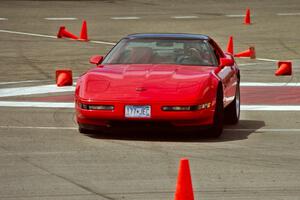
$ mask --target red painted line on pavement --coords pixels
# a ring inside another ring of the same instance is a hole
[[[41,97],[33,97],[27,100],[31,101],[35,101],[48,102],[74,102],[74,95],[72,94],[68,94],[66,95],[59,95],[55,96]],[[27,99],[22,99],[25,100]]]
[[[74,95],[69,93],[69,94],[64,93],[60,93],[60,94],[48,96],[30,97],[31,96],[9,97],[4,97],[0,98],[0,101],[17,101],[40,102],[74,102]]]
[[[252,86],[250,87],[241,87],[241,103],[243,104],[252,105],[259,104],[264,105],[262,104],[273,105],[300,105],[300,88],[296,87],[283,86],[279,87],[258,87]]]
[[[246,86],[241,86],[241,103],[244,105],[300,105],[300,88],[298,87],[283,86],[279,87],[269,87],[271,86],[266,87]],[[53,96],[37,97],[31,97],[9,98],[12,100],[47,102],[74,102],[74,94],[62,94],[60,95]]]

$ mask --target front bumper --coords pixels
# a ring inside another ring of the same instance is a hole
[[[111,103],[105,102],[105,104],[110,105],[114,104],[114,110],[88,110],[82,109],[79,105],[79,101],[76,101],[76,116],[78,124],[82,125],[89,125],[105,127],[111,127],[117,124],[132,123],[137,122],[140,124],[161,124],[169,126],[177,126],[175,127],[184,126],[208,126],[213,124],[213,119],[215,104],[214,106],[214,102],[211,107],[207,109],[198,110],[192,111],[164,111],[161,109],[164,104],[160,103],[153,103],[147,104],[143,103],[131,102],[122,103],[118,102]],[[125,118],[125,105],[151,105],[151,118]]]

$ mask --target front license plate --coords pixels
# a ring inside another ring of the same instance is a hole
[[[148,105],[144,106],[140,106],[126,105],[125,108],[125,117],[130,118],[150,118],[151,116],[151,107]]]

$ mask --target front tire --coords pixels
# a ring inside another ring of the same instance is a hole
[[[239,122],[240,114],[240,87],[238,82],[236,89],[236,93],[235,98],[225,109],[225,122],[228,124],[237,124]]]
[[[81,127],[78,128],[79,133],[85,134],[89,132],[89,130]]]
[[[86,127],[80,124],[79,125],[78,129],[79,133],[85,134],[89,134],[94,133],[94,130],[86,128]]]
[[[223,97],[223,91],[221,87],[222,86],[219,86],[216,99],[216,104],[214,116],[214,121],[212,126],[209,130],[210,133],[209,133],[212,138],[216,138],[220,137],[223,131],[224,112]]]

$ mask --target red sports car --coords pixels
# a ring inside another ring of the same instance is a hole
[[[97,65],[95,68],[91,69],[78,79],[75,92],[76,106],[76,115],[80,132],[102,127],[111,127],[119,125],[132,124],[145,125],[156,124],[179,127],[206,127],[213,138],[221,135],[224,121],[233,124],[239,122],[240,108],[240,73],[232,55],[223,52],[216,42],[206,35],[192,34],[131,34],[119,41],[105,57],[99,56],[91,57],[90,62]]]

